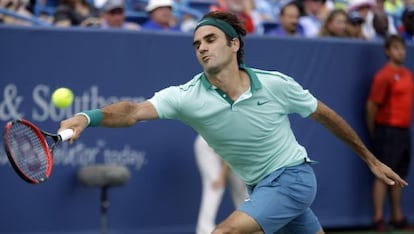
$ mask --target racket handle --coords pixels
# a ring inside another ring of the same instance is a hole
[[[67,140],[71,138],[72,137],[74,133],[73,129],[66,129],[62,131],[57,134],[61,137],[61,140],[62,142]]]

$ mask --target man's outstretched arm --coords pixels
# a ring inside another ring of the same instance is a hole
[[[378,160],[368,149],[356,133],[345,120],[334,111],[319,100],[316,111],[310,115],[310,118],[318,122],[324,126],[340,139],[344,141],[348,145],[364,160],[374,175],[389,185],[398,185],[403,187],[409,184],[401,178],[391,169],[387,166]]]
[[[99,110],[94,110],[91,112],[86,111],[82,114],[78,114],[72,117],[65,120],[61,121],[60,127],[58,131],[59,132],[65,129],[74,129],[74,134],[70,141],[72,142],[79,138],[81,133],[93,122],[93,126],[100,126],[117,128],[118,127],[126,127],[131,126],[140,121],[145,120],[157,119],[158,115],[154,107],[150,102],[146,101],[138,103],[134,102],[123,101],[106,106]],[[84,113],[91,113],[89,115]]]

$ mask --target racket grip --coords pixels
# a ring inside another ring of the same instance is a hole
[[[61,137],[61,140],[62,142],[67,140],[71,138],[72,137],[74,133],[73,129],[66,129],[62,131],[57,134]]]

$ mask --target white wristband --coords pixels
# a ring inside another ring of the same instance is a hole
[[[74,115],[77,116],[81,116],[79,115],[86,117],[87,121],[87,125],[89,126],[90,122],[91,121],[89,116],[85,113],[84,112],[80,112]]]

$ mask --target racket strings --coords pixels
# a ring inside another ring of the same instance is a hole
[[[46,153],[41,140],[34,130],[27,126],[23,124],[13,124],[10,130],[10,133],[8,141],[12,156],[16,164],[22,172],[24,174],[28,177],[35,180],[40,181],[45,180],[45,175],[48,169],[47,153]]]

